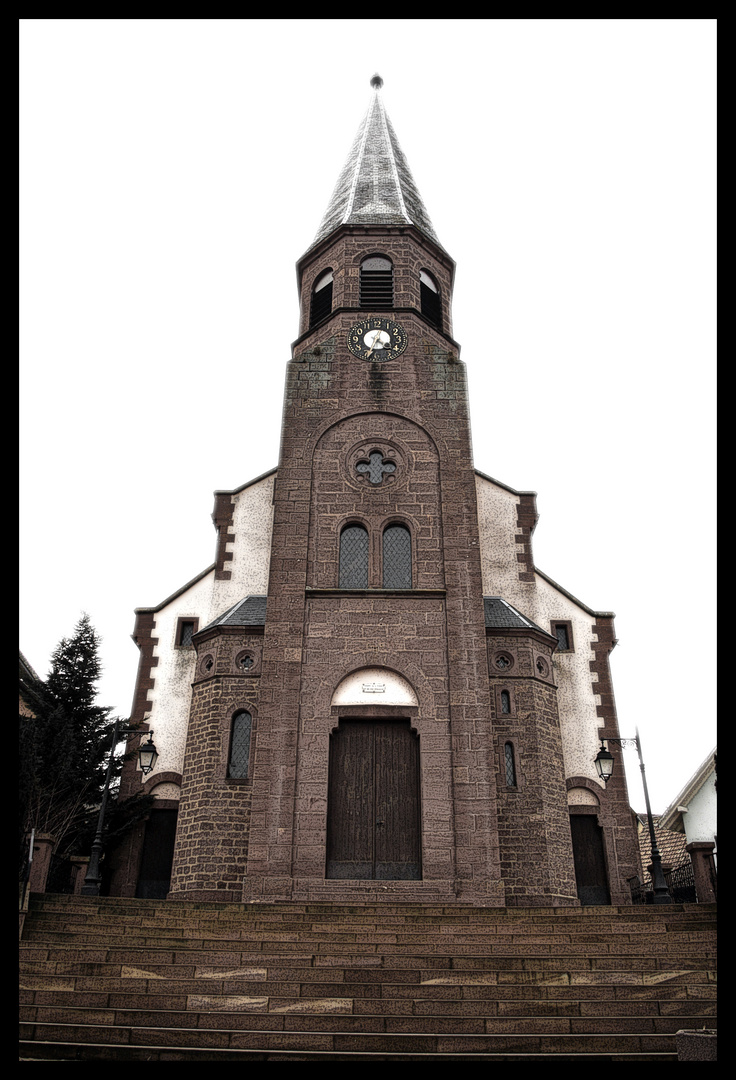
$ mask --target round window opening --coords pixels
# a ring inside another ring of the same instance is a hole
[[[503,652],[495,654],[494,661],[494,667],[500,671],[508,671],[513,666],[514,662],[513,658],[509,653]]]
[[[200,664],[200,671],[206,675],[210,674],[214,669],[214,658],[211,654],[207,654],[202,660]]]
[[[396,471],[396,462],[386,457],[381,450],[375,449],[370,452],[367,458],[359,460],[356,465],[356,471],[372,485],[376,486],[384,483],[387,478],[393,479],[393,475]]]
[[[249,653],[240,653],[236,659],[236,667],[239,671],[248,672],[255,666],[255,659],[253,655]]]

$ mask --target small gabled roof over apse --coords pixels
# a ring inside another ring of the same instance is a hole
[[[484,597],[484,612],[486,629],[532,629],[541,633],[548,637],[552,637],[549,633],[523,615],[507,601],[500,597]]]
[[[201,633],[219,626],[235,626],[239,627],[254,626],[265,626],[267,596],[263,595],[248,595],[232,606],[202,629]]]
[[[370,81],[374,91],[369,108],[356,136],[311,248],[315,246],[343,225],[412,225],[441,247],[382,100],[381,91],[383,80],[377,75]]]

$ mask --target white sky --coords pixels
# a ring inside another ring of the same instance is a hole
[[[469,374],[475,467],[517,489],[537,491],[536,565],[591,608],[615,612],[619,645],[610,658],[622,737],[641,733],[653,811],[663,811],[715,744],[715,427],[716,25],[714,20],[39,20],[20,22],[20,648],[42,677],[54,648],[86,610],[103,639],[100,703],[129,715],[139,654],[131,638],[135,608],[156,605],[214,561],[213,491],[237,486],[277,465],[284,372],[298,328],[295,262],[310,245],[369,100],[374,71],[384,78],[383,98],[440,240],[457,262],[453,327]],[[644,809],[636,753],[625,753],[634,808]]]

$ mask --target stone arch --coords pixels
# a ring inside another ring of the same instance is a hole
[[[416,566],[415,589],[444,588],[443,560],[437,554],[441,552],[442,506],[440,455],[432,435],[414,421],[398,414],[377,411],[352,414],[328,425],[314,444],[311,463],[311,496],[317,511],[310,516],[308,548],[307,585],[312,588],[334,588],[339,579],[338,562],[337,526],[353,517],[369,529],[371,548],[371,573],[368,588],[382,588],[380,548],[383,528],[389,518],[407,525],[412,536],[412,553]],[[369,484],[357,466],[377,450],[385,454],[393,466],[383,482]]]

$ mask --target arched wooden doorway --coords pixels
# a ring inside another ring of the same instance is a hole
[[[406,719],[360,719],[344,718],[330,738],[326,877],[334,879],[421,880],[421,828],[419,770],[419,740]]]

